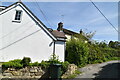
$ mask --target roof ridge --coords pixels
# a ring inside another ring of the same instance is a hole
[[[32,11],[22,2],[16,2],[12,4],[0,12],[0,15],[5,13],[2,11],[4,11],[10,7],[16,4],[20,3],[20,6],[26,9],[28,12],[27,11],[28,15],[30,15],[33,19],[34,17],[34,21],[35,21],[39,24],[39,28],[40,26],[50,37],[54,40],[58,40],[56,38],[48,29],[40,20],[40,19],[37,18],[36,15],[34,15]],[[41,26],[41,25],[42,25],[43,26]]]

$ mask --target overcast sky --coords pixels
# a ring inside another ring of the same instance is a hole
[[[83,29],[83,31],[88,32],[92,32],[96,31],[96,33],[93,38],[95,40],[103,41],[104,40],[108,41],[113,40],[117,41],[118,39],[118,33],[114,29],[105,19],[99,12],[92,4],[91,2],[36,2],[23,2],[42,22],[48,27],[51,28],[56,29],[57,27],[58,22],[61,22],[61,20],[64,24],[64,28],[77,32],[79,32],[80,29]],[[95,2],[95,3],[97,6],[110,21],[118,30],[118,2]],[[40,9],[42,10],[44,14],[48,21],[48,23],[45,19],[43,15],[40,11]],[[12,3],[4,3],[1,5],[6,6],[7,6],[11,4]]]

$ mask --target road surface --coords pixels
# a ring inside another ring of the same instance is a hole
[[[81,70],[82,74],[79,75],[75,78],[120,78],[120,61],[108,61],[110,62],[106,62],[99,64],[90,64],[84,67],[79,69],[80,72]]]

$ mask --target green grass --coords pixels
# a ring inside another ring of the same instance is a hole
[[[82,71],[81,73],[78,69],[77,71],[76,69],[75,74],[72,74],[67,77],[67,79],[73,79],[74,78],[78,75],[82,73]]]
[[[83,72],[81,72],[78,70],[76,70],[75,73],[76,74],[78,75],[82,73]]]
[[[67,79],[72,79],[76,77],[76,74],[72,74],[68,76]]]

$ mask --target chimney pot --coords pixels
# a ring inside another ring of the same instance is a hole
[[[63,31],[63,23],[61,21],[59,24],[58,22],[58,26],[57,30],[59,31]]]

